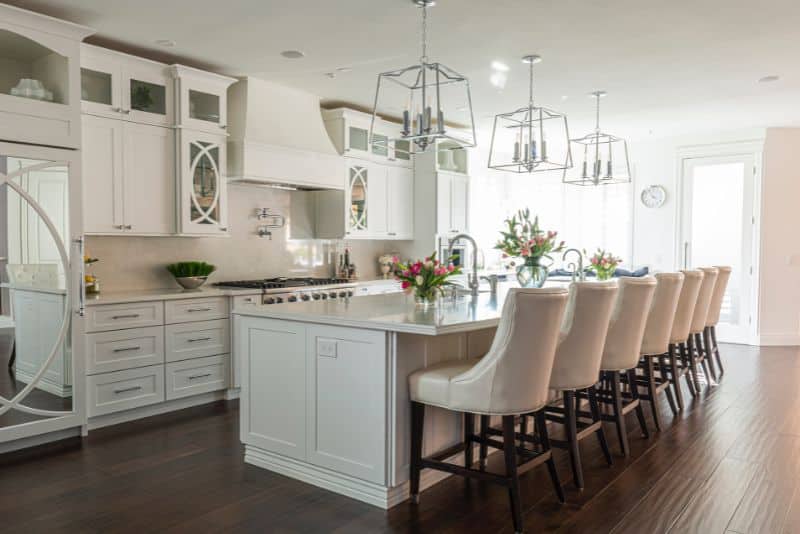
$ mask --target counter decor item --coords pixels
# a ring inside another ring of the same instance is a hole
[[[540,229],[537,216],[531,221],[528,207],[504,221],[506,228],[500,232],[502,237],[497,243],[494,248],[503,252],[504,257],[521,258],[523,263],[516,268],[518,282],[523,287],[542,287],[547,278],[549,265],[543,265],[543,258],[553,261],[549,254],[563,251],[565,247],[564,241],[556,242],[557,231],[544,231]]]
[[[453,264],[454,256],[441,263],[437,258],[435,251],[431,256],[424,259],[406,263],[395,262],[393,266],[395,273],[395,278],[401,282],[403,290],[409,293],[413,292],[417,306],[423,308],[430,308],[435,306],[439,296],[443,295],[444,287],[451,284],[448,279],[453,276],[461,274],[461,269]]]
[[[38,80],[22,78],[15,87],[11,88],[10,95],[26,98],[45,101],[53,101],[54,97],[53,93],[45,88],[42,82]]]
[[[383,278],[384,279],[389,279],[392,271],[393,266],[398,263],[399,260],[396,254],[384,254],[379,257],[378,261]]]
[[[100,287],[99,280],[96,275],[85,273],[84,276],[85,294],[98,294],[100,291]],[[99,261],[99,259],[90,257],[89,255],[84,255],[83,260],[86,268]]]
[[[610,252],[598,248],[596,253],[591,257],[588,269],[595,272],[598,280],[608,280],[612,278],[618,265],[622,262],[621,258],[616,257]]]
[[[208,276],[216,270],[215,266],[205,262],[191,261],[172,263],[165,268],[174,276],[177,283],[187,290],[193,290],[198,288],[204,284],[207,280]]]

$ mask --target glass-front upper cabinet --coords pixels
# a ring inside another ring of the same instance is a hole
[[[179,132],[181,169],[180,186],[180,233],[199,235],[226,235],[228,231],[227,220],[227,184],[225,174],[227,136],[193,131],[184,129]]]
[[[368,192],[370,171],[368,166],[354,163],[348,166],[348,180],[347,203],[348,212],[347,217],[347,235],[355,236],[368,233]]]
[[[84,113],[114,118],[119,118],[145,124],[168,126],[173,123],[173,100],[172,81],[166,65],[85,44],[81,48],[81,93],[82,109]]]
[[[79,71],[80,41],[93,32],[87,28],[66,23],[6,5],[0,3],[0,118],[0,139],[24,143],[73,148],[80,147],[80,130]]]
[[[345,108],[339,108],[328,110],[322,110],[323,117],[327,131],[335,147],[341,155],[383,163],[411,166],[411,160],[408,143],[403,141],[395,143],[390,141],[390,132],[400,129],[400,125],[381,119],[377,121],[372,132],[372,140],[370,140],[370,129],[372,125],[372,115],[367,113]]]
[[[177,122],[178,126],[211,133],[217,133],[224,132],[227,128],[227,88],[237,80],[232,78],[179,65],[171,67],[173,76],[178,86],[178,115]]]

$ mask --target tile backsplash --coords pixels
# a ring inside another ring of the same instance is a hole
[[[210,282],[226,280],[251,279],[275,276],[332,276],[336,258],[335,251],[342,248],[342,242],[318,240],[288,240],[288,227],[273,230],[272,240],[258,237],[256,230],[259,223],[255,216],[256,208],[268,207],[274,213],[285,215],[289,226],[289,193],[281,190],[250,186],[230,185],[229,190],[229,237],[164,237],[88,236],[86,246],[87,254],[101,259],[88,270],[99,278],[104,292],[115,291],[178,287],[164,267],[169,263],[192,260],[209,262],[217,266],[217,271],[211,277]],[[375,278],[378,274],[377,259],[379,255],[397,249],[397,243],[385,241],[348,241],[360,278]]]

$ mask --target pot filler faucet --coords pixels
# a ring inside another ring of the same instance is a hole
[[[464,233],[462,233],[455,236],[449,240],[448,257],[452,254],[453,245],[459,240],[462,239],[469,241],[473,249],[472,262],[472,273],[468,277],[468,286],[471,291],[472,296],[477,296],[479,292],[479,281],[477,264],[478,248],[476,242],[473,237]]]

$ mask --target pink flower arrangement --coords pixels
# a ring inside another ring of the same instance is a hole
[[[599,280],[607,280],[611,278],[616,270],[617,266],[622,262],[621,258],[615,256],[611,253],[598,248],[597,252],[590,258],[590,262],[589,269],[595,271]]]
[[[417,297],[425,300],[432,301],[442,292],[442,287],[450,283],[447,278],[461,273],[460,268],[454,266],[453,261],[457,256],[453,256],[441,263],[436,257],[436,252],[431,255],[424,259],[406,263],[395,262],[394,266],[395,278],[400,281],[403,289],[408,292],[413,291]]]
[[[565,247],[565,241],[556,241],[557,231],[544,231],[539,228],[538,217],[535,217],[533,221],[530,220],[530,210],[526,208],[505,221],[506,229],[501,232],[501,238],[494,247],[503,252],[503,258],[514,257],[521,257],[525,259],[526,263],[537,264],[542,257],[549,257],[548,253],[555,253],[563,251]]]

